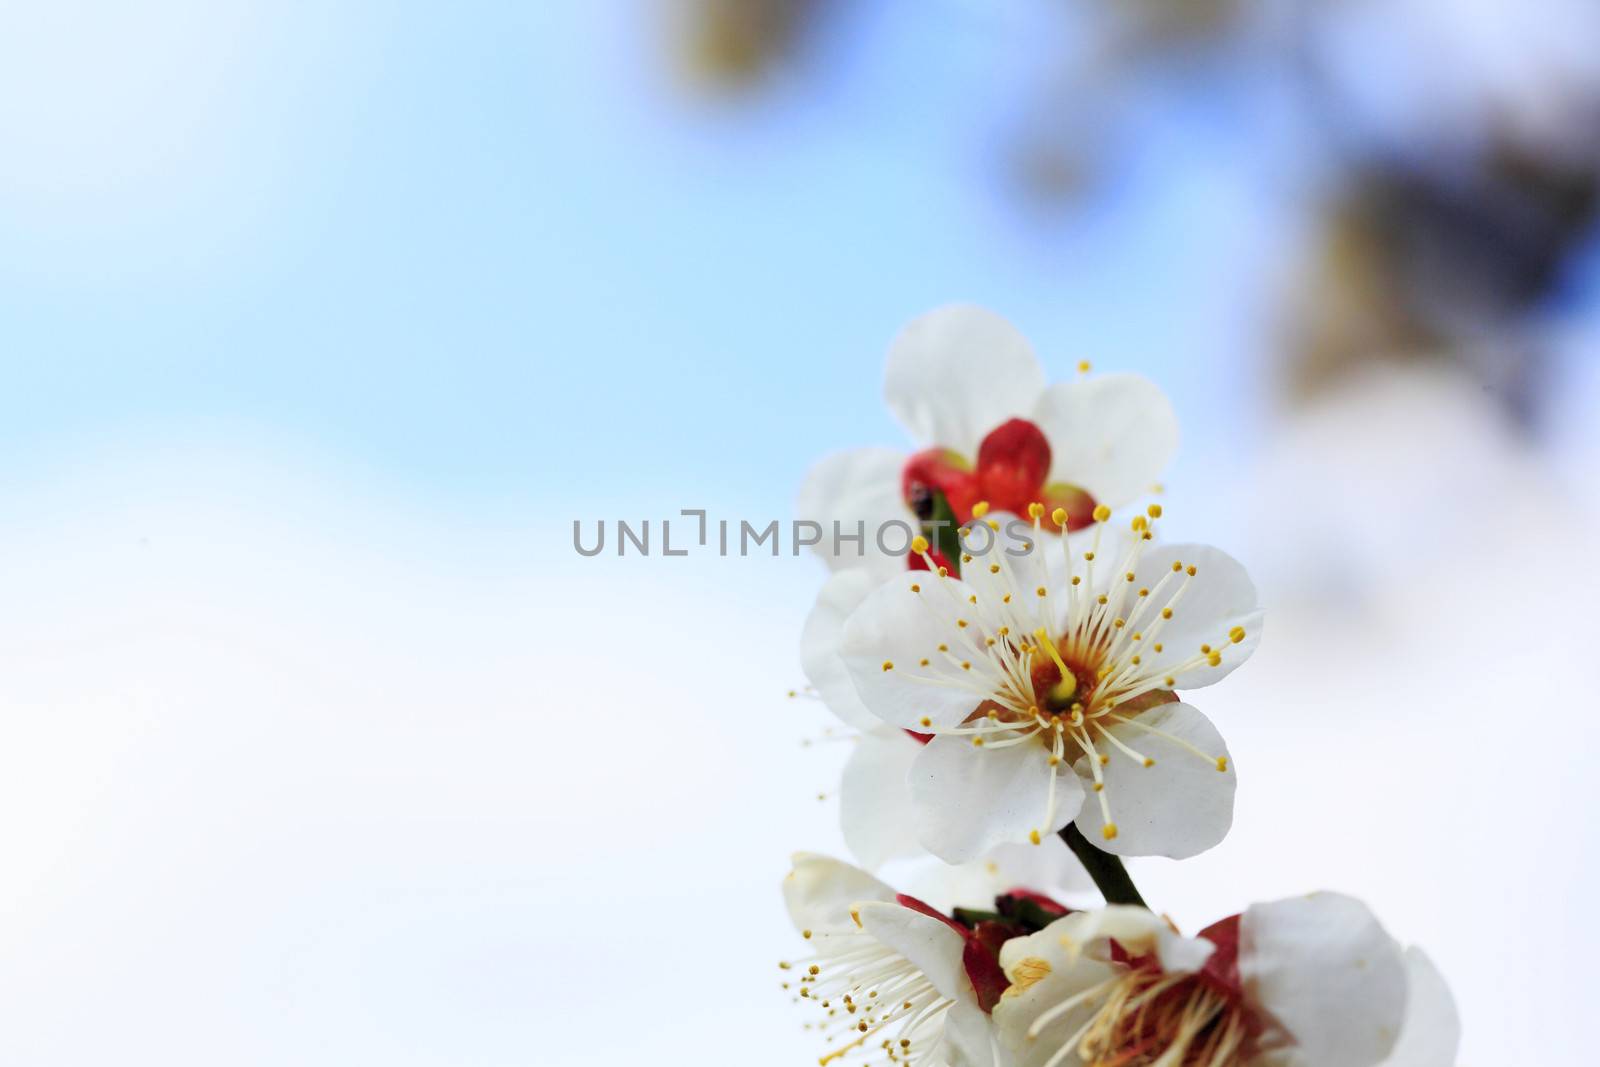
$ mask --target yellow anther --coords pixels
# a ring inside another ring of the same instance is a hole
[[[1161,615],[1163,619],[1169,619],[1173,617],[1173,611],[1170,607],[1162,608]]]
[[[892,661],[885,660],[882,665],[882,669],[886,672],[892,670],[894,665]]]
[[[944,577],[948,576],[948,570],[945,566],[940,566],[937,572],[940,577]]]
[[[992,530],[998,532],[1000,529],[1000,524],[998,520],[994,519],[989,519],[985,522]]]
[[[996,563],[992,563],[989,567],[990,574],[995,574],[999,573],[1000,569],[1000,565]]]
[[[941,643],[937,647],[941,653],[948,652],[948,645]]]
[[[930,544],[926,538],[920,535],[916,535],[912,540],[911,547],[913,552],[920,555],[927,552],[930,548]]]
[[[931,727],[932,723],[931,718],[924,716],[918,722],[924,727]]]
[[[1109,754],[1105,753],[1100,753],[1098,756],[1098,762],[1103,766],[1108,764],[1110,760]]]
[[[984,741],[982,737],[974,737],[972,741],[974,747],[983,747]]]
[[[961,557],[962,564],[964,564],[972,562],[973,558],[970,554],[963,553]]]
[[[1147,768],[1154,766],[1155,762],[1153,758],[1146,756],[1143,760],[1143,766]]]
[[[1071,580],[1071,585],[1076,586],[1081,584],[1081,576],[1073,576]]]
[[[1093,784],[1092,788],[1094,792],[1098,793],[1103,791],[1104,787],[1103,783],[1097,782]]]
[[[1053,767],[1059,766],[1062,761],[1061,758],[1054,755],[1051,755],[1048,759],[1048,766]]]
[[[1111,509],[1103,504],[1099,504],[1094,509],[1092,513],[1094,520],[1100,522],[1105,522],[1111,516]]]
[[[1131,529],[1136,532],[1145,532],[1148,528],[1148,521],[1143,515],[1135,515],[1131,522]]]
[[[920,666],[925,667],[929,666],[930,662],[929,658],[922,658],[920,661]]]
[[[1181,561],[1175,561],[1172,565],[1172,569],[1175,574],[1183,570],[1183,565]]]
[[[1162,506],[1156,503],[1152,503],[1147,508],[1147,514],[1152,518],[1158,518],[1162,516],[1163,512]]]
[[[973,518],[982,518],[990,511],[990,504],[986,501],[980,500],[973,505],[971,511]]]
[[[1103,837],[1107,840],[1114,840],[1118,835],[1118,831],[1115,823],[1106,823],[1102,829]]]
[[[977,597],[975,593],[969,596],[969,603],[976,605],[977,601]]]
[[[1197,573],[1197,566],[1191,565],[1185,568],[1187,576],[1194,577]]]
[[[1175,678],[1171,676],[1164,677],[1164,684],[1169,688],[1175,686]]]
[[[1208,665],[1214,667],[1221,666],[1222,658],[1219,652],[1213,652],[1208,655],[1207,659]]]
[[[961,665],[963,670],[971,670],[971,665],[970,661],[963,661]]]
[[[1164,643],[1156,643],[1152,646],[1154,652],[1161,653],[1164,649]]]
[[[1216,767],[1219,772],[1226,772],[1228,768],[1228,757],[1218,757],[1216,761]]]
[[[1246,636],[1246,630],[1241,626],[1235,626],[1229,632],[1229,638],[1231,642],[1236,644],[1242,642]]]
[[[1028,505],[1028,513],[1031,518],[1038,519],[1042,517],[1044,513],[1044,507],[1041,503],[1033,502]]]
[[[1036,590],[1037,596],[1042,597],[1047,596],[1047,589],[1043,586],[1039,586]]]
[[[1089,360],[1083,360],[1078,363],[1077,366],[1078,371],[1085,374],[1090,372],[1092,366]]]
[[[1084,561],[1093,561],[1095,558],[1095,553],[1092,551],[1086,551],[1083,555]]]
[[[1052,522],[1058,526],[1064,526],[1067,524],[1068,514],[1064,508],[1058,507],[1052,511],[1051,516]]]
[[[1038,829],[1030,830],[1030,835],[1029,839],[1032,844],[1036,846],[1041,844],[1041,837]]]
[[[914,593],[920,593],[921,589],[920,584],[914,583],[910,586],[910,590]]]
[[[967,628],[968,624],[967,620],[963,619],[958,619],[957,622],[958,628]]]

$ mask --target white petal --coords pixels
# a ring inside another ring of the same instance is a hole
[[[834,453],[817,462],[806,472],[796,503],[796,519],[816,523],[821,527],[821,540],[812,548],[835,570],[864,568],[883,578],[905,569],[904,557],[887,555],[880,550],[878,532],[891,522],[905,523],[909,533],[898,528],[884,530],[883,544],[895,551],[916,531],[916,520],[901,497],[901,472],[908,456],[892,448],[868,447]],[[864,534],[860,540],[844,540],[860,531]],[[835,539],[836,527],[842,535]]]
[[[783,882],[783,897],[791,919],[798,931],[820,931],[846,927],[851,923],[850,910],[854,904],[867,900],[894,900],[896,895],[893,889],[860,869],[838,860],[812,853],[796,853],[792,859],[792,869]]]
[[[1046,749],[1032,741],[1005,748],[976,748],[967,737],[946,736],[933,739],[917,757],[910,776],[911,796],[916,809],[918,836],[925,848],[948,863],[967,863],[1003,843],[1027,841],[1034,830],[1043,838],[1054,833],[1072,819],[1083,802],[1083,792],[1076,776],[1064,767],[1050,768]],[[1056,780],[1053,818],[1046,820],[1051,778]]]
[[[1156,384],[1137,374],[1113,374],[1054,384],[1041,395],[1033,418],[1049,439],[1052,452],[1051,480],[1072,483],[1087,489],[1100,503],[1116,508],[1152,490],[1178,447],[1178,423],[1168,400]]]
[[[1139,725],[1123,724],[1110,727],[1125,746],[1155,761],[1148,768],[1104,738],[1099,730],[1091,731],[1098,751],[1110,758],[1100,771],[1105,783],[1104,794],[1118,832],[1111,840],[1104,839],[1102,806],[1093,798],[1083,805],[1076,821],[1081,832],[1099,848],[1124,856],[1158,855],[1182,860],[1219,844],[1231,826],[1236,782],[1231,757],[1218,731],[1200,711],[1183,703],[1167,703],[1148,710],[1132,720]],[[1092,781],[1092,770],[1086,756],[1078,761],[1077,773],[1087,782]],[[1225,770],[1218,771],[1217,759],[1223,759]]]
[[[827,707],[848,725],[864,731],[880,727],[881,723],[862,704],[839,651],[845,620],[866,598],[879,583],[863,568],[834,573],[823,586],[803,628],[801,639],[801,663],[804,674]]]
[[[1030,417],[1044,385],[1044,374],[1027,339],[1001,316],[974,305],[953,304],[930,311],[908,324],[890,346],[885,375],[885,398],[892,412],[920,444],[947,447],[972,460],[983,437],[1010,417]]]
[[[959,580],[925,572],[906,572],[883,583],[846,619],[839,651],[865,708],[881,720],[901,728],[922,729],[924,717],[934,726],[952,726],[961,722],[986,698],[981,669],[962,670],[961,661],[980,666],[984,658],[972,643],[977,638],[971,622],[977,618],[966,610],[972,590]],[[970,622],[966,629],[958,625],[961,618]],[[945,644],[950,652],[940,653],[938,645]]]
[[[1260,642],[1263,619],[1255,587],[1242,565],[1226,553],[1204,544],[1157,545],[1144,553],[1135,571],[1137,584],[1151,589],[1180,562],[1197,570],[1173,610],[1173,614],[1150,639],[1149,670],[1154,673],[1173,671],[1178,690],[1202,687],[1219,681],[1247,658]],[[1214,667],[1206,663],[1177,672],[1176,667],[1195,658],[1204,644],[1219,652],[1222,662]],[[1234,644],[1230,635],[1236,626],[1244,630],[1243,640]],[[1162,643],[1163,652],[1153,653],[1153,644]],[[1163,593],[1162,604],[1171,603]],[[1184,576],[1174,576],[1173,582],[1181,581]],[[1151,612],[1159,606],[1152,600]]]
[[[1007,1051],[999,1046],[991,1018],[974,1003],[958,1002],[946,1015],[944,1026],[944,1059],[949,1067],[1009,1067],[1013,1060]]]
[[[914,813],[908,785],[908,775],[922,745],[903,732],[880,727],[879,731],[860,737],[843,772],[840,796],[840,818],[844,838],[853,855],[868,869],[875,869],[893,859],[922,853],[914,831]]]
[[[962,961],[966,939],[947,923],[897,903],[865,902],[858,907],[857,912],[863,929],[882,944],[900,954],[925,975],[942,996],[976,1004],[976,997]]]
[[[1454,999],[1442,976],[1425,953],[1413,946],[1405,952],[1408,977],[1407,1009],[1399,1041],[1387,1060],[1383,1061],[1384,1067],[1454,1067],[1460,1039],[1460,1022]]]
[[[1282,1067],[1375,1067],[1394,1049],[1406,1013],[1407,975],[1402,952],[1362,902],[1340,894],[1317,893],[1310,896],[1254,905],[1245,912],[1241,921],[1239,967],[1247,996],[1286,1028],[1295,1043],[1264,1061]]]

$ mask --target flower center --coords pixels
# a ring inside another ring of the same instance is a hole
[[[1257,1029],[1242,1001],[1199,974],[1164,974],[1152,967],[1135,967],[1115,981],[1100,1009],[1084,1028],[1077,1043],[1080,1056],[1089,1067],[1238,1067],[1247,1062],[1251,1034]]]
[[[1149,769],[1156,762],[1141,749],[1147,735],[1227,772],[1227,761],[1139,717],[1156,704],[1175,701],[1176,676],[1199,667],[1222,665],[1221,648],[1247,636],[1240,626],[1191,652],[1167,649],[1163,634],[1181,609],[1198,568],[1175,561],[1146,587],[1137,581],[1140,559],[1153,537],[1152,522],[1163,514],[1157,504],[1133,519],[1131,543],[1115,559],[1102,556],[1102,541],[1110,509],[1096,506],[1092,531],[1074,537],[1066,511],[1058,507],[1052,517],[1059,530],[1064,573],[1052,579],[1036,564],[1028,581],[992,540],[983,560],[964,550],[959,558],[988,578],[984,599],[973,591],[958,600],[954,630],[905,672],[918,683],[963,688],[976,695],[975,710],[957,727],[941,727],[925,716],[919,726],[929,735],[965,735],[975,747],[1002,748],[1031,743],[1042,747],[1050,767],[1064,774],[1085,757],[1106,840],[1118,836],[1103,769],[1116,754]],[[910,591],[933,599],[952,594],[939,588],[949,569],[935,562],[928,539],[916,537],[911,551],[936,578],[911,583]],[[1054,824],[1057,775],[1051,776],[1042,826],[1029,835],[1036,844]],[[1043,531],[1045,506],[1035,501],[1025,508],[1037,536]],[[999,521],[986,519],[988,504],[980,500],[973,512],[998,533]],[[963,540],[973,533],[970,524],[960,529]]]

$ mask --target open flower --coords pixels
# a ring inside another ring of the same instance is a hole
[[[1174,690],[1213,684],[1246,658],[1259,640],[1261,617],[1253,587],[1241,565],[1220,551],[1201,545],[1159,546],[1153,540],[1154,504],[1124,529],[1113,528],[1103,504],[1091,529],[1055,537],[1042,530],[1042,505],[1030,505],[1031,524],[1000,512],[963,527],[964,580],[933,566],[923,538],[915,544],[931,571],[903,573],[875,587],[843,623],[838,652],[862,708],[889,725],[929,738],[908,772],[918,837],[925,848],[951,863],[968,862],[1002,842],[1041,840],[1076,819],[1082,832],[1117,854],[1189,857],[1218,843],[1231,824],[1235,774],[1222,738],[1199,711],[1177,700]]]
[[[1068,910],[1048,898],[1022,889],[996,899],[997,912],[957,912],[950,917],[847,864],[820,855],[798,853],[782,888],[789,915],[814,955],[779,965],[794,977],[784,985],[825,1012],[820,1028],[834,1047],[820,1059],[824,1066],[857,1050],[881,1054],[890,1062],[928,1067],[995,1067],[1008,1061],[995,1040],[989,1015],[1007,984],[998,961],[1003,943],[1043,927]]]
[[[1034,934],[1006,942],[1000,955],[1009,986],[993,1013],[1002,1043],[1016,1054],[1019,1067],[1372,1067],[1453,1067],[1459,1027],[1450,994],[1426,957],[1417,951],[1403,952],[1361,902],[1338,894],[1320,893],[1251,907],[1189,938],[1177,934],[1163,919],[1139,907],[1116,907],[1068,915]]]
[[[1151,490],[1177,447],[1177,423],[1168,400],[1152,382],[1135,374],[1103,375],[1048,386],[1028,340],[997,314],[972,305],[949,305],[915,318],[892,343],[886,365],[885,400],[922,449],[911,456],[890,448],[861,448],[829,455],[808,472],[798,498],[797,517],[819,523],[824,532],[818,548],[835,569],[865,565],[884,576],[905,566],[900,557],[883,554],[875,532],[891,521],[913,525],[932,518],[940,496],[956,524],[967,521],[980,500],[999,510],[1018,511],[1037,500],[1075,529],[1087,523],[1097,502],[1118,508]],[[862,523],[863,540],[834,542],[834,522],[850,537]]]

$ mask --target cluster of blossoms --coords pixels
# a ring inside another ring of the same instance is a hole
[[[1145,905],[1122,866],[1122,856],[1191,857],[1220,843],[1231,825],[1236,776],[1231,756],[1213,724],[1179,694],[1215,683],[1247,659],[1260,639],[1263,615],[1245,568],[1217,548],[1161,541],[1162,506],[1146,502],[1177,446],[1176,420],[1161,390],[1137,375],[1088,376],[1048,387],[1025,339],[995,314],[954,305],[916,319],[891,346],[885,391],[892,410],[927,447],[911,455],[870,448],[829,456],[812,470],[800,495],[800,517],[821,523],[914,521],[921,530],[905,555],[826,556],[832,571],[803,630],[802,665],[817,696],[859,735],[839,789],[844,840],[867,869],[917,853],[994,872],[1006,850],[1031,847],[1071,854],[1107,900],[1098,910],[1071,910],[1036,888],[1009,887],[979,907],[942,912],[855,867],[819,856],[797,855],[784,898],[812,956],[784,964],[797,999],[819,1005],[829,1045],[822,1064],[858,1054],[929,1067],[1453,1067],[1458,1028],[1451,996],[1425,955],[1396,945],[1362,903],[1331,892],[1252,906],[1189,937]]]

